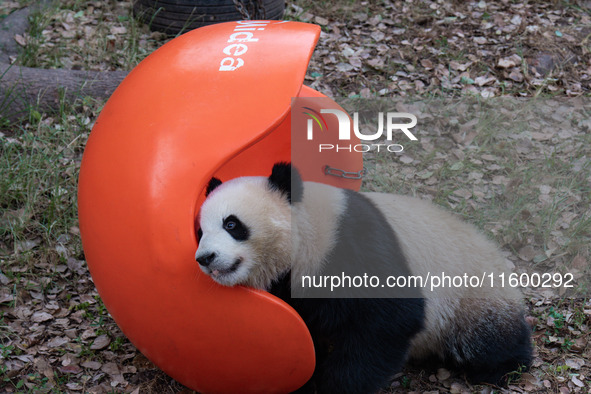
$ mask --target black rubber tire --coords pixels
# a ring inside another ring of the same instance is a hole
[[[134,14],[153,30],[161,31],[170,35],[175,35],[203,26],[217,23],[244,19],[243,15],[237,10],[233,0],[196,1],[192,0],[135,0],[133,8]],[[265,19],[282,19],[285,8],[285,0],[262,0],[262,6],[265,12]],[[252,6],[252,1],[241,1]]]

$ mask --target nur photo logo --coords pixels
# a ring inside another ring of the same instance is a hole
[[[402,133],[407,138],[412,141],[417,141],[416,136],[409,130],[417,125],[417,117],[411,113],[399,112],[378,112],[377,117],[377,129],[374,133],[368,134],[361,133],[359,125],[359,112],[353,112],[353,127],[351,127],[351,118],[345,111],[333,108],[329,109],[321,109],[317,111],[309,107],[303,107],[303,114],[309,117],[306,123],[306,139],[313,142],[315,130],[322,133],[328,130],[328,124],[323,114],[335,116],[338,123],[338,144],[318,143],[318,152],[329,151],[342,151],[367,152],[374,149],[378,152],[383,151],[387,151],[393,153],[402,152],[404,148],[401,144],[393,142],[394,136]],[[362,143],[351,143],[352,137],[352,130],[354,135]],[[386,143],[371,142],[377,140],[384,136],[385,133]]]

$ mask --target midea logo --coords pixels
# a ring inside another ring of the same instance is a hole
[[[245,54],[249,49],[247,43],[256,43],[260,39],[253,36],[259,31],[264,31],[270,21],[252,21],[237,21],[237,24],[226,42],[231,44],[223,48],[222,52],[226,55],[220,62],[219,71],[234,71],[243,66],[246,62],[240,57]]]
[[[409,140],[416,141],[417,139],[410,131],[417,123],[417,117],[411,113],[387,112],[385,117],[386,119],[386,125],[385,129],[387,144],[379,143],[366,144],[368,143],[352,144],[319,144],[319,152],[326,150],[334,150],[338,151],[342,150],[360,152],[369,152],[374,146],[379,151],[384,148],[389,152],[403,152],[403,145],[390,143],[393,139],[393,133],[398,130],[402,131]],[[307,120],[307,140],[313,140],[314,130],[314,121],[319,127],[322,133],[324,129],[323,124],[327,129],[327,124],[324,118],[321,114],[331,114],[337,116],[338,126],[338,137],[339,141],[351,141],[351,131],[350,118],[346,112],[336,109],[321,109],[319,113],[308,106],[303,108],[311,112],[303,112],[311,118]],[[356,137],[363,141],[375,141],[384,135],[384,112],[378,112],[378,127],[376,132],[372,134],[362,134],[359,130],[359,116],[356,111],[353,115],[353,131]],[[407,123],[397,123],[403,119],[407,119],[411,121]]]

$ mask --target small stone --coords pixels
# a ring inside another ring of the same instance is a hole
[[[437,378],[439,381],[443,381],[449,379],[451,375],[450,371],[444,368],[439,368],[437,371]]]

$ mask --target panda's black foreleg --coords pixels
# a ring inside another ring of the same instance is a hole
[[[317,361],[315,372],[310,381],[297,392],[338,393],[374,393],[389,383],[390,378],[404,366],[411,338],[422,329],[423,317],[423,299],[316,299],[314,300],[295,300],[294,306],[302,316],[308,325],[315,345]]]
[[[317,393],[376,393],[380,388],[385,387],[392,376],[401,369],[404,363],[409,346],[403,342],[395,348],[391,348],[387,351],[373,343],[349,334],[348,338],[340,338],[340,342],[324,360],[320,360],[313,378],[313,382]]]

